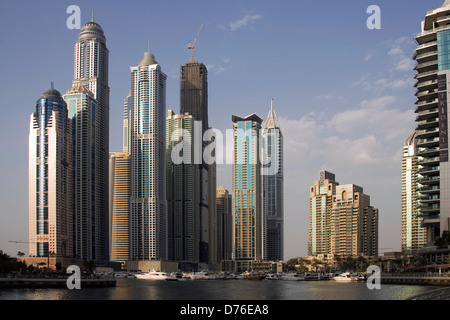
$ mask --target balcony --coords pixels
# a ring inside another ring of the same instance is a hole
[[[434,109],[438,107],[438,100],[436,97],[436,99],[425,101],[417,100],[416,105],[417,103],[417,108],[416,112],[420,114],[419,115],[423,112],[427,112],[430,109]]]
[[[437,66],[436,69],[430,70],[431,71],[421,72],[418,73],[413,77],[418,80],[425,81],[431,80],[436,78],[437,74]]]
[[[438,128],[435,128],[431,129],[419,130],[417,134],[417,138],[420,139],[424,139],[438,137],[439,133],[439,129]]]
[[[439,127],[439,119],[437,118],[432,118],[427,120],[419,121],[417,124],[417,129],[422,130],[426,129]]]
[[[434,174],[435,175],[439,173],[440,167],[441,166],[434,166],[430,167],[425,167],[422,169],[420,169],[418,173],[421,175],[425,176],[426,175],[430,175]]]
[[[425,81],[420,81],[415,84],[415,88],[416,86],[418,90],[423,91],[427,90],[436,89],[438,84],[437,78],[434,79]],[[416,95],[418,92],[417,90]]]
[[[435,51],[429,51],[418,54],[416,54],[414,58],[417,62],[421,63],[428,62],[432,60],[436,60],[437,58],[437,50]]]
[[[416,55],[415,57],[426,52],[433,51],[437,51],[437,41],[431,41],[418,46],[416,49]]]
[[[417,147],[421,148],[434,147],[435,147],[439,145],[439,138],[437,137],[435,138],[423,139],[419,139],[416,141],[417,145]]]
[[[440,176],[434,176],[430,177],[425,177],[419,180],[419,183],[422,185],[428,185],[435,184],[439,183],[440,179]]]
[[[420,121],[433,118],[437,118],[439,117],[439,113],[438,108],[434,108],[424,111],[420,112],[417,116],[415,121],[417,122]]]
[[[433,100],[438,98],[438,91],[436,87],[435,89],[424,91],[416,91],[415,95],[419,100],[420,101],[428,101]]]

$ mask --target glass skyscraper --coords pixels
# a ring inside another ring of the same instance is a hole
[[[109,205],[108,194],[109,172],[109,101],[108,68],[109,52],[106,46],[106,40],[102,28],[92,19],[83,26],[75,45],[73,90],[68,92],[66,99],[70,98],[69,107],[74,128],[76,134],[74,138],[74,174],[76,178],[74,186],[74,199],[76,199],[74,206],[74,256],[81,259],[105,261],[109,259]],[[72,94],[78,95],[82,92],[72,92],[74,90],[91,92],[77,98]]]
[[[167,208],[166,199],[166,170],[165,153],[166,149],[165,132],[166,86],[166,76],[162,71],[153,54],[145,52],[144,57],[137,66],[130,68],[131,74],[130,125],[131,186],[130,213],[130,260],[167,260],[167,252],[166,213]]]
[[[433,242],[445,231],[450,230],[450,167],[448,153],[448,105],[450,70],[450,1],[446,0],[441,7],[428,11],[421,25],[421,31],[415,38],[418,45],[414,57],[417,62],[414,69],[418,72],[415,76],[416,81],[416,113],[417,135],[416,135],[419,177],[418,185],[419,189],[419,212],[423,220],[423,226],[427,228],[427,240]]]
[[[29,151],[29,252],[31,257],[72,257],[72,133],[66,104],[58,91],[52,88],[45,91],[36,102],[35,111],[30,118]]]
[[[233,203],[234,225],[233,258],[236,262],[236,269],[240,272],[247,270],[250,271],[252,261],[263,259],[264,223],[264,219],[262,209],[262,182],[260,154],[260,135],[262,119],[258,115],[253,114],[246,117],[232,116],[234,137],[233,181],[233,187],[234,199]]]
[[[272,99],[271,108],[262,131],[264,146],[262,146],[263,157],[265,158],[262,178],[263,182],[262,192],[263,206],[263,214],[265,222],[264,259],[270,261],[280,261],[284,260],[284,198],[283,153],[283,137],[279,122],[275,111],[273,108],[273,101]]]

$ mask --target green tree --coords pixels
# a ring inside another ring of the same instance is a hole
[[[89,274],[95,273],[94,272],[96,268],[95,262],[92,260],[85,260],[84,262],[83,260],[83,265],[85,272],[87,272]]]

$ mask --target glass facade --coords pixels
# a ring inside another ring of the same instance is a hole
[[[440,71],[449,70],[450,68],[450,30],[445,30],[437,32],[437,38],[438,58],[438,70]]]

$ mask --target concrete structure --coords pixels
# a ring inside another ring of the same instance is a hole
[[[236,260],[236,267],[239,272],[251,269],[251,261],[258,260],[263,260],[263,250],[264,222],[262,208],[262,181],[260,155],[261,150],[260,145],[260,132],[262,120],[259,116],[253,114],[246,117],[233,116],[234,144],[233,175],[233,185],[234,199],[233,204],[234,226],[233,260]]]
[[[166,75],[162,71],[153,54],[145,52],[144,57],[137,66],[129,68],[131,72],[130,143],[131,170],[130,227],[130,260],[167,260],[167,227],[166,223],[167,215],[166,193],[165,142]]]
[[[131,163],[130,154],[126,152],[116,152],[110,154],[110,207],[110,233],[111,237],[110,242],[110,260],[123,263],[129,260],[130,252],[130,207],[131,185]]]
[[[419,173],[419,168],[417,152],[417,138],[416,140],[417,132],[416,129],[408,138],[403,145],[402,166],[402,195],[402,234],[401,247],[403,252],[415,252],[426,244],[427,239],[426,234],[426,228],[421,227],[423,220],[419,215],[419,194],[418,187]]]
[[[200,147],[195,149],[199,156],[200,160],[199,166],[200,188],[200,199],[201,203],[200,212],[200,242],[199,261],[204,264],[215,265],[217,262],[217,238],[216,215],[216,204],[215,200],[216,192],[216,162],[212,163],[206,162],[201,155],[210,142],[203,140],[203,135],[206,130],[210,129],[208,118],[208,74],[206,66],[202,63],[197,62],[192,60],[188,63],[181,66],[180,91],[180,115],[188,114],[192,116],[197,125],[200,124],[201,128],[195,135],[194,139],[198,140],[193,142]]]
[[[378,210],[370,206],[370,197],[363,193],[363,188],[353,184],[336,186],[336,195],[333,196],[333,204],[331,218],[331,253],[337,255],[354,256],[359,255],[374,256],[378,256]]]
[[[262,205],[265,229],[264,232],[264,259],[271,261],[278,261],[284,259],[284,179],[283,136],[279,122],[275,111],[273,108],[273,100],[272,98],[271,107],[262,131],[263,140],[262,153],[264,161],[262,183],[262,197],[263,205]]]
[[[72,230],[72,132],[66,104],[58,91],[52,88],[45,91],[36,102],[35,111],[30,117],[29,146],[29,248],[29,256],[34,257],[73,257]]]
[[[221,186],[217,187],[216,199],[217,221],[217,227],[218,243],[217,247],[218,261],[227,260],[231,260],[232,256],[233,240],[233,226],[232,203],[232,195],[226,189]]]
[[[177,115],[170,109],[166,121],[166,181],[168,241],[168,259],[172,261],[177,261],[197,265],[200,260],[200,238],[201,232],[200,219],[201,203],[200,199],[201,195],[200,180],[200,164],[194,162],[194,119],[192,115],[187,114],[181,115]]]
[[[448,140],[449,114],[448,101],[450,86],[448,85],[450,77],[450,64],[448,58],[450,45],[450,2],[446,1],[441,7],[428,11],[421,25],[421,31],[415,38],[418,45],[413,58],[418,62],[414,69],[418,72],[415,76],[417,90],[415,94],[417,98],[416,104],[417,144],[419,166],[420,214],[423,218],[423,226],[427,228],[428,241],[433,242],[445,231],[450,230],[450,166],[448,154]]]
[[[109,227],[108,190],[109,172],[108,168],[109,160],[109,101],[108,68],[109,52],[106,46],[106,40],[102,28],[93,19],[82,27],[78,40],[75,45],[74,60],[74,72],[73,87],[80,95],[83,87],[90,92],[97,103],[95,107],[81,106],[81,99],[88,100],[90,95],[86,92],[84,98],[78,99],[76,111],[72,116],[76,133],[74,138],[75,146],[74,170],[77,176],[76,181],[86,174],[87,181],[75,186],[74,190],[76,201],[74,209],[75,220],[74,231],[74,256],[83,259],[103,261],[109,260]],[[92,153],[87,159],[87,152]],[[83,117],[78,113],[83,112]]]
[[[315,181],[314,185],[310,187],[310,200],[309,215],[308,238],[308,255],[312,255],[327,254],[331,253],[331,218],[333,202],[333,197],[336,193],[336,187],[340,184],[335,181],[335,174],[329,172],[322,169],[319,173],[319,180]]]

